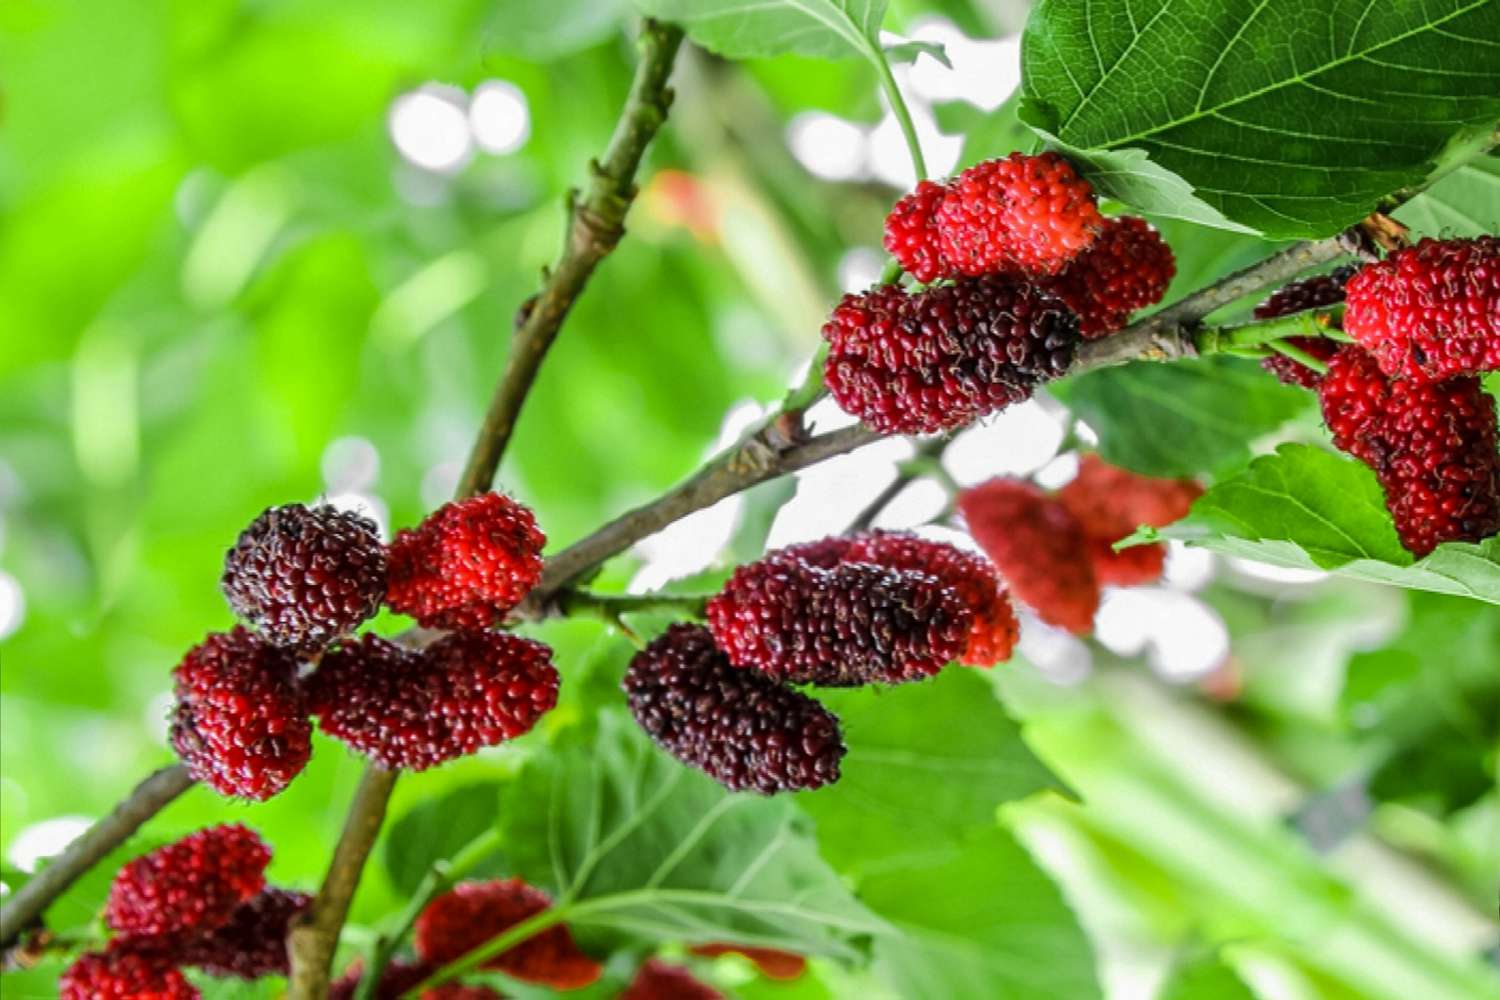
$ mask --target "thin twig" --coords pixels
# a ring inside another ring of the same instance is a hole
[[[95,864],[135,832],[140,826],[194,784],[184,765],[178,764],[160,769],[138,784],[128,797],[76,839],[60,854],[10,897],[0,911],[0,945],[7,945],[23,931],[37,921],[50,903]]]
[[[900,465],[893,480],[852,519],[847,530],[851,532],[868,530],[877,518],[908,486],[933,470],[934,463],[941,470],[941,458],[952,438],[934,438],[917,444],[917,455],[911,460]]]

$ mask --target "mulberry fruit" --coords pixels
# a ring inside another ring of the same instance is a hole
[[[386,556],[374,523],[365,517],[324,505],[309,509],[299,503],[267,509],[246,528],[226,556],[221,588],[235,614],[261,631],[272,643],[308,652],[319,650],[376,614],[386,587]]]
[[[1024,481],[1000,478],[984,483],[960,493],[958,506],[974,539],[996,565],[1015,596],[1032,608],[1043,621],[1081,635],[1090,631],[1101,598],[1083,529],[1063,504],[1040,489]]]
[[[187,944],[178,955],[180,963],[197,967],[212,975],[250,980],[270,975],[287,975],[290,969],[286,940],[292,921],[310,906],[313,897],[305,893],[269,887],[235,909],[226,923],[204,933]]]
[[[715,640],[736,666],[758,670],[773,679],[833,686],[920,681],[965,654],[975,614],[954,589],[928,573],[892,569],[866,562],[846,561],[827,569],[808,563],[793,550],[772,553],[759,561],[739,567],[720,593],[707,603],[707,619]]]
[[[1033,156],[1017,153],[968,168],[951,181],[935,212],[941,258],[959,274],[974,276],[1014,270],[1032,276],[1055,275],[1092,244],[1104,227],[1093,189],[1062,156],[1051,152]]]
[[[329,651],[307,685],[308,705],[323,731],[388,768],[422,770],[525,734],[556,704],[559,681],[548,646],[507,633],[470,631],[451,633],[420,652],[409,651],[372,635]]]
[[[1164,567],[1165,548],[1161,543],[1136,546],[1115,552],[1111,545],[1132,534],[1139,526],[1163,527],[1186,516],[1194,501],[1204,492],[1193,480],[1147,477],[1108,464],[1092,452],[1081,459],[1078,475],[1058,492],[1058,498],[1089,539],[1088,547],[1099,583],[1129,587],[1158,580]]]
[[[885,221],[884,247],[901,265],[904,270],[918,281],[924,283],[951,276],[951,272],[943,260],[935,214],[947,191],[943,185],[930,181],[921,181],[913,192],[898,201]]]
[[[876,531],[855,536],[847,542],[841,561],[868,562],[891,569],[921,572],[954,589],[973,615],[967,644],[959,660],[967,666],[988,666],[1009,659],[1019,633],[1019,623],[993,566],[981,555],[963,551],[949,544],[927,540],[908,533]]]
[[[821,787],[836,782],[845,748],[836,717],[818,702],[757,672],[735,668],[715,646],[711,634],[702,627],[677,623],[634,657],[622,682],[633,717],[658,745],[682,762],[704,772],[730,790],[754,790],[765,794]]]
[[[169,740],[193,777],[227,796],[262,801],[280,792],[305,766],[311,754],[311,728],[296,678],[297,662],[291,654],[267,644],[256,634],[238,626],[230,633],[211,633],[187,654],[174,671],[176,702]]]
[[[446,965],[513,926],[548,909],[552,903],[546,894],[518,879],[485,882],[462,883],[431,901],[417,919],[414,930],[414,946],[419,957],[434,966]],[[598,980],[603,968],[579,949],[567,927],[555,924],[483,963],[481,968],[501,971],[517,979],[559,990],[580,989]]]
[[[126,944],[114,944],[102,952],[89,952],[82,955],[63,972],[58,983],[60,1000],[197,1000],[200,994],[165,955]]]
[[[1384,373],[1420,381],[1439,381],[1448,377],[1500,370],[1500,236],[1485,236],[1474,239],[1440,241],[1428,239],[1396,252],[1383,262],[1366,265],[1348,282],[1344,329],[1375,357]]]
[[[238,824],[210,827],[126,863],[117,873],[110,888],[105,913],[106,925],[123,935],[146,936],[212,929],[224,925],[240,905],[258,894],[265,887],[264,871],[272,852],[255,833]]]
[[[669,964],[653,958],[643,964],[626,990],[620,994],[619,1000],[725,1000],[723,994],[697,979],[684,967]]]
[[[1344,301],[1345,287],[1356,268],[1345,266],[1329,274],[1319,275],[1291,282],[1279,289],[1254,309],[1253,316],[1259,320],[1277,318],[1306,310],[1332,305]],[[1262,367],[1286,384],[1315,389],[1322,377],[1320,373],[1284,355],[1277,354],[1262,360]],[[1292,337],[1286,342],[1326,364],[1339,347],[1337,342],[1322,337]]]
[[[399,532],[390,547],[390,578],[386,601],[392,609],[415,617],[424,626],[438,628],[485,628],[496,624],[536,585],[542,570],[542,549],[547,541],[530,509],[502,494],[491,493],[445,504],[415,528]]]
[[[387,962],[374,993],[375,1000],[399,1000],[406,992],[419,984],[436,970],[432,966],[399,960]],[[329,1000],[353,1000],[363,976],[363,964],[357,960],[346,971],[344,975],[330,985],[328,994]],[[432,1000],[434,990],[423,993],[423,1000]]]
[[[752,962],[763,976],[773,980],[788,981],[798,979],[806,971],[807,961],[802,955],[776,949],[720,943],[712,943],[691,947],[691,953],[698,956],[712,958],[728,954],[738,954]]]
[[[914,434],[951,430],[1029,398],[1038,384],[1063,375],[1071,364],[1079,338],[1077,317],[1055,298],[1030,285],[994,275],[935,287],[909,297],[897,286],[885,286],[861,295],[846,295],[821,330],[831,347],[825,368],[825,382],[840,407],[880,432]]]
[[[1456,377],[1437,384],[1385,377],[1375,357],[1352,345],[1338,351],[1318,389],[1323,415],[1337,446],[1375,471],[1403,546],[1421,558],[1446,541],[1479,541],[1500,531],[1500,453],[1497,448],[1496,407],[1475,377]]]
[[[1175,257],[1156,229],[1139,217],[1127,216],[1106,220],[1097,241],[1055,276],[1037,280],[1038,285],[1058,298],[1078,315],[1081,335],[1088,340],[1098,339],[1125,327],[1132,313],[1161,301],[1175,273]]]

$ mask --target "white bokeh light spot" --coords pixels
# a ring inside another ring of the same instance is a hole
[[[474,138],[480,148],[491,154],[504,155],[517,151],[524,146],[530,135],[530,121],[529,108],[524,93],[511,82],[499,80],[489,80],[479,85],[475,90],[468,110],[469,120]]]
[[[473,154],[473,140],[466,111],[466,97],[458,88],[430,84],[398,96],[392,104],[388,118],[389,132],[398,152],[410,163],[425,170],[444,173],[454,171],[466,164]]]
[[[91,825],[87,817],[70,815],[44,820],[24,828],[13,840],[7,853],[7,859],[13,867],[27,873],[36,872],[39,863],[44,859],[56,856]]]
[[[26,604],[24,594],[18,581],[8,573],[0,570],[0,639],[7,638],[19,629],[25,618]]]
[[[336,438],[325,447],[321,460],[321,470],[326,487],[331,491],[342,492],[364,490],[373,485],[378,477],[380,463],[378,451],[368,439],[356,436]]]
[[[793,154],[803,166],[816,176],[834,181],[853,180],[863,175],[867,159],[868,139],[864,130],[856,124],[825,112],[805,112],[795,116],[787,126],[787,142]]]

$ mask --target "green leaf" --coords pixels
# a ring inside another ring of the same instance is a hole
[[[876,944],[876,966],[901,997],[941,997],[945,1000],[1092,1000],[1101,996],[1089,943],[1059,891],[1010,834],[995,827],[965,838],[961,844],[908,860],[900,866],[869,876],[860,883],[861,898],[896,927],[900,935],[882,937]]]
[[[424,802],[409,811],[393,824],[385,842],[383,859],[394,888],[403,895],[411,895],[435,862],[453,857],[466,845],[495,824],[499,807],[499,791],[495,784],[476,784],[455,789],[442,797]],[[476,877],[501,873],[503,864],[497,855],[471,872]]]
[[[774,56],[789,53],[822,58],[838,58],[867,53],[877,38],[887,5],[886,0],[634,0],[644,14],[682,25],[695,42],[726,57],[738,59]]]
[[[1473,159],[1458,168],[1395,212],[1394,217],[1422,235],[1450,237],[1454,236],[1471,237],[1500,231],[1500,158],[1492,155]]]
[[[1151,536],[1182,539],[1211,550],[1283,566],[1312,569],[1413,589],[1464,596],[1500,604],[1500,536],[1478,544],[1447,543],[1417,562],[1401,548],[1373,473],[1357,462],[1310,446],[1285,444],[1274,454],[1257,458],[1244,473],[1214,486],[1196,502],[1188,517]]]
[[[800,802],[816,821],[823,854],[842,871],[856,875],[865,870],[903,864],[915,857],[957,842],[976,830],[994,826],[997,806],[1047,788],[1060,788],[1060,783],[1022,742],[1019,725],[1006,714],[987,681],[972,669],[952,667],[930,681],[889,691],[867,690],[832,692],[822,699],[839,716],[848,735],[849,748],[838,784],[799,796]]]
[[[631,6],[629,0],[551,0],[543,5],[529,0],[492,0],[492,13],[485,40],[487,50],[534,60],[563,56],[601,42],[619,30]]]
[[[1100,437],[1099,449],[1107,461],[1146,475],[1181,476],[1232,470],[1249,458],[1250,444],[1309,407],[1308,394],[1270,379],[1253,364],[1239,359],[1212,358],[1163,364],[1141,362],[1097,371],[1054,385],[1053,390],[1076,415],[1088,423]]]
[[[892,63],[915,63],[921,55],[926,55],[950,70],[953,68],[945,47],[940,43],[924,41],[910,40],[898,44],[886,46],[884,50],[887,59]]]
[[[1312,13],[1304,0],[1263,0],[1228,11],[1218,0],[1142,0],[1084,3],[1073,0],[1042,0],[1033,11],[1022,42],[1023,85],[1034,124],[1070,147],[1085,150],[1141,150],[1155,164],[1191,184],[1194,196],[1230,219],[1274,237],[1325,236],[1364,217],[1381,196],[1425,178],[1449,140],[1468,127],[1490,125],[1500,116],[1500,65],[1493,40],[1500,36],[1500,6],[1488,0],[1428,0],[1422,3],[1376,3],[1369,0],[1332,0]]]
[[[730,793],[656,749],[625,714],[609,710],[600,714],[595,738],[585,739],[582,730],[528,761],[505,795],[500,826],[514,870],[530,882],[551,887],[570,925],[624,931],[654,942],[730,940],[854,960],[861,955],[857,939],[883,931],[885,926],[849,894],[834,871],[819,856],[808,818],[789,800]]]
[[[1216,956],[1205,956],[1179,965],[1163,988],[1159,1000],[1255,1000],[1255,996],[1238,976]]]

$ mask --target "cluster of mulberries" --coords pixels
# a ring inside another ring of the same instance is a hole
[[[114,876],[105,910],[105,923],[115,934],[103,950],[83,954],[59,979],[62,1000],[123,1000],[127,998],[154,997],[188,1000],[200,995],[181,972],[188,965],[214,976],[248,979],[286,974],[290,965],[284,943],[292,921],[312,902],[307,894],[266,886],[264,872],[271,856],[269,848],[252,832],[238,824],[207,828],[131,861]]]
[[[1172,254],[1155,230],[1138,217],[1107,220],[1099,214],[1093,189],[1064,158],[1054,153],[1032,156],[1016,153],[969,168],[946,183],[924,182],[896,204],[886,221],[885,245],[909,275],[930,287],[912,294],[896,283],[844,297],[821,332],[830,346],[824,381],[838,405],[878,432],[917,434],[953,430],[1030,397],[1038,386],[1067,372],[1080,339],[1098,338],[1123,327],[1131,312],[1160,301],[1175,270]]]
[[[231,606],[251,627],[208,636],[178,665],[170,740],[193,777],[227,796],[263,801],[282,790],[308,763],[312,715],[323,730],[387,767],[425,768],[523,734],[556,702],[558,679],[547,646],[492,630],[540,579],[544,538],[529,508],[493,492],[444,505],[415,529],[402,531],[387,551],[372,522],[356,514],[297,504],[266,510],[245,529],[226,556],[222,585]],[[382,601],[428,626],[458,630],[423,650],[407,651],[374,637],[352,638],[351,632],[377,611]],[[311,676],[299,676],[305,659],[320,663]]]
[[[1160,527],[1182,518],[1203,490],[1193,481],[1146,477],[1107,464],[1095,454],[1083,455],[1077,477],[1054,494],[1021,479],[997,478],[961,492],[958,505],[973,538],[992,560],[1012,592],[1045,622],[1078,634],[1090,632],[1104,586],[1138,586],[1160,579],[1166,550],[1158,543],[1115,551],[1113,545],[1143,525]]]
[[[548,909],[552,902],[546,894],[518,879],[462,883],[432,900],[420,914],[414,926],[414,946],[419,958],[435,968],[449,963],[514,926]],[[544,930],[484,962],[479,968],[500,971],[514,978],[559,990],[581,989],[593,983],[601,976],[602,966],[579,949],[567,927],[559,924]]]
[[[1327,366],[1326,376],[1286,357],[1268,358],[1263,365],[1283,381],[1318,390],[1323,416],[1337,446],[1375,471],[1402,545],[1420,558],[1446,541],[1478,541],[1500,531],[1500,473],[1494,400],[1484,392],[1477,375],[1500,369],[1500,237],[1424,241],[1391,254],[1386,260],[1292,283],[1258,306],[1254,315],[1263,320],[1345,300],[1344,329],[1358,344],[1343,346],[1324,338],[1291,338],[1288,342]]]

